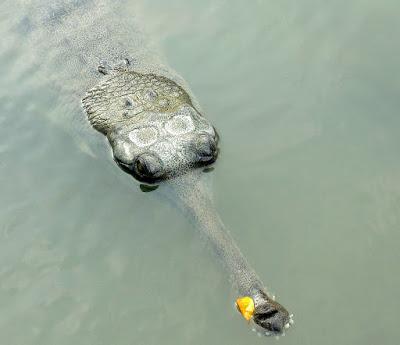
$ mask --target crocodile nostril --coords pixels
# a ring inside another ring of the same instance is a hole
[[[259,306],[259,312],[256,312],[253,317],[254,318],[254,322],[260,326],[265,330],[273,334],[279,334],[284,332],[285,326],[289,321],[289,316],[286,310],[281,307],[277,302],[271,302],[276,305],[272,306],[270,301],[269,305],[265,305],[261,309],[261,311]]]
[[[266,313],[254,315],[254,320],[256,324],[257,324],[269,332],[277,333],[281,333],[284,331],[285,321],[283,317],[280,314],[278,310],[271,310]]]
[[[277,312],[278,314],[278,310],[274,309],[272,309],[265,313],[258,315],[258,319],[261,321],[265,321],[269,319],[275,315]]]
[[[203,134],[198,137],[196,144],[196,152],[198,156],[200,161],[204,162],[215,161],[218,152],[217,145],[215,141],[211,136],[206,134]]]

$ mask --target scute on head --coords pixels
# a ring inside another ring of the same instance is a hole
[[[114,159],[122,169],[142,182],[153,183],[181,174],[192,168],[210,165],[216,160],[218,153],[218,135],[213,127],[194,107],[188,94],[174,82],[164,77],[124,70],[117,70],[88,92],[82,102],[89,120],[94,128],[106,135],[113,150]]]

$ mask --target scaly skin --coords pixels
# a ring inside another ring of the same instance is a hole
[[[82,103],[90,122],[95,129],[106,135],[113,150],[114,159],[123,170],[142,182],[152,183],[176,177],[196,167],[210,165],[216,160],[218,152],[218,137],[212,125],[195,109],[189,96],[181,86],[165,77],[150,73],[139,73],[132,69],[127,59],[124,65],[112,68],[101,65],[98,70],[106,76],[98,85],[88,91]],[[192,216],[201,232],[206,236],[229,273],[240,294],[251,297],[255,307],[253,318],[254,324],[267,335],[280,334],[290,325],[290,315],[282,306],[267,295],[262,283],[250,266],[234,241],[227,232],[201,182],[201,178],[196,177],[192,181],[188,178],[175,179],[170,184],[176,194],[176,198]]]
[[[180,195],[170,193],[175,202],[182,204],[185,214],[189,214],[221,260],[238,289],[239,297],[245,295],[253,298],[255,307],[253,318],[254,323],[269,334],[281,334],[291,321],[286,310],[267,295],[261,282],[225,228],[198,178],[194,181],[183,181],[181,185],[174,187],[174,182],[193,173],[195,167],[208,166],[216,160],[218,153],[218,136],[212,125],[201,115],[199,105],[182,78],[167,66],[142,36],[137,13],[125,10],[129,1],[99,0],[55,0],[51,1],[35,0],[7,0],[0,6],[5,14],[9,7],[18,8],[23,15],[17,20],[12,16],[4,17],[11,29],[1,35],[8,44],[15,43],[15,51],[24,51],[15,58],[16,70],[29,66],[33,84],[51,90],[54,102],[48,116],[75,137],[75,132],[80,145],[89,143],[87,152],[95,152],[97,156],[107,160],[103,144],[82,115],[80,105],[81,100],[91,125],[99,132],[106,136],[116,162],[120,167],[140,181],[151,183],[169,179],[163,186],[172,186],[175,192],[182,188]],[[113,67],[103,64],[97,69],[100,61],[108,61]],[[29,89],[30,83],[20,86]],[[97,145],[102,150],[96,151]]]
[[[113,151],[114,158],[121,168],[133,175],[137,179],[143,182],[152,183],[170,178],[179,175],[192,168],[209,165],[216,160],[218,153],[218,137],[213,127],[195,108],[189,96],[182,87],[165,77],[151,73],[145,74],[134,71],[127,62],[126,66],[114,68],[107,71],[107,76],[96,86],[88,91],[82,102],[90,122],[95,129],[107,136]],[[100,66],[99,70],[104,73],[104,67]]]

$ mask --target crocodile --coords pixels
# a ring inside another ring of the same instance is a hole
[[[250,265],[225,227],[215,208],[205,185],[203,172],[211,169],[219,154],[219,136],[215,128],[204,116],[200,106],[184,79],[165,62],[151,45],[140,28],[140,17],[124,11],[127,1],[95,0],[57,0],[47,3],[39,0],[21,1],[24,17],[12,22],[12,33],[32,52],[30,56],[21,57],[24,66],[31,64],[36,78],[40,78],[56,98],[53,121],[59,121],[59,117],[73,115],[73,120],[63,122],[70,125],[73,135],[96,138],[97,143],[111,151],[114,162],[125,172],[141,183],[142,190],[153,190],[158,187],[169,193],[169,198],[188,214],[199,230],[201,235],[207,239],[229,276],[237,291],[236,306],[245,319],[252,322],[256,330],[266,335],[280,335],[293,323],[292,315],[268,293],[264,285]],[[107,159],[104,152],[100,150],[100,157]],[[90,146],[88,152],[93,153]]]

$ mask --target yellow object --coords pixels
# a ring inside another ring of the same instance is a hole
[[[249,321],[252,317],[254,313],[255,308],[253,299],[250,297],[247,296],[239,298],[236,301],[236,305],[239,311],[246,320]]]

